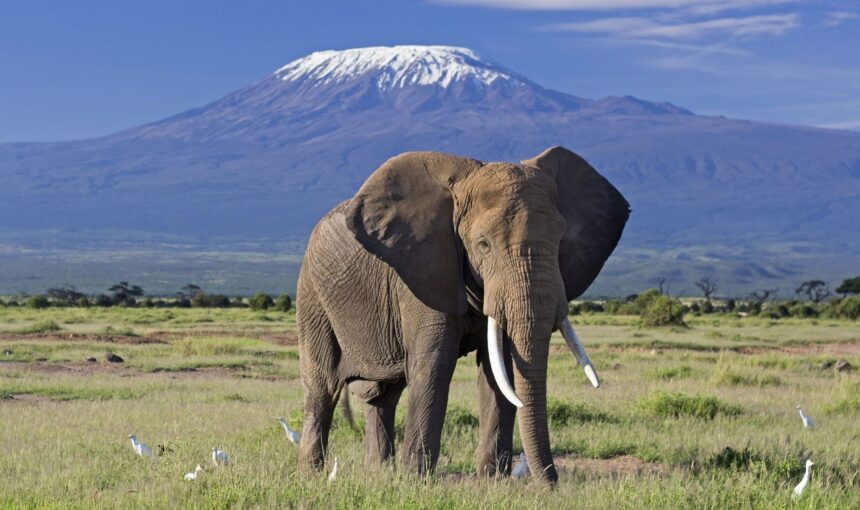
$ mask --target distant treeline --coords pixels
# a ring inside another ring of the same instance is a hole
[[[108,293],[88,295],[78,291],[73,286],[66,286],[48,289],[44,294],[0,299],[0,306],[40,309],[52,307],[133,307],[156,308],[172,307],[187,308],[248,308],[259,310],[289,311],[293,305],[292,297],[287,294],[281,294],[276,298],[266,293],[257,293],[250,297],[238,296],[231,297],[221,294],[207,294],[198,285],[188,284],[173,296],[144,297],[145,293],[141,286],[120,282],[108,288]]]

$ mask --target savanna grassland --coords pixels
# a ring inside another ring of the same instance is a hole
[[[856,321],[719,316],[686,317],[689,327],[643,328],[635,316],[579,315],[572,318],[605,385],[593,390],[559,336],[554,338],[549,373],[551,438],[561,479],[555,491],[530,481],[476,479],[472,455],[478,442],[475,356],[462,358],[453,379],[437,477],[425,481],[393,470],[372,474],[363,467],[362,420],[357,404],[355,429],[337,412],[329,453],[339,458],[339,476],[331,483],[325,474],[305,474],[297,468],[297,452],[273,417],[286,416],[295,429],[300,427],[302,398],[293,313],[236,309],[48,309],[0,308],[0,508],[211,508],[240,507],[377,508],[860,508],[860,378],[856,370],[837,371],[833,363],[842,359],[860,367],[860,328]],[[151,446],[166,445],[168,451],[152,461],[134,455],[127,436],[132,433]],[[800,500],[792,501],[791,490],[801,478],[806,457],[816,461],[810,486]],[[231,455],[228,467],[215,468],[208,455],[214,445]],[[815,420],[817,428],[805,431],[795,407],[799,403]],[[206,468],[197,482],[184,482],[182,476],[199,463]],[[105,362],[107,351],[121,356],[124,363]],[[403,414],[398,415],[398,434],[402,434]]]

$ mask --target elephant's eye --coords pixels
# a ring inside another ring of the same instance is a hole
[[[488,241],[484,239],[480,239],[476,244],[477,249],[483,254],[484,254],[488,253],[490,249],[490,245]]]

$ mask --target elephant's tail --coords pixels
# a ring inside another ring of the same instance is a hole
[[[350,393],[348,385],[344,385],[341,391],[341,396],[340,400],[341,408],[344,417],[350,428],[355,429],[355,423],[353,414],[349,395]]]

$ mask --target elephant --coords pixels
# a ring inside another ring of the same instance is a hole
[[[310,238],[300,272],[297,291],[297,319],[301,380],[305,396],[300,462],[309,469],[323,469],[334,408],[343,385],[365,407],[365,463],[370,467],[381,466],[394,456],[395,410],[404,388],[409,387],[401,466],[418,474],[432,474],[438,458],[450,383],[458,358],[476,351],[480,441],[475,457],[478,474],[488,476],[510,475],[514,423],[518,424],[528,464],[535,477],[554,486],[558,477],[551,453],[546,404],[547,367],[551,334],[559,328],[594,385],[600,383],[568,319],[568,303],[588,289],[619,241],[630,212],[629,204],[619,191],[576,153],[557,146],[518,164],[492,163],[436,152],[408,152],[389,159],[369,176],[354,197],[339,204],[319,221]]]

